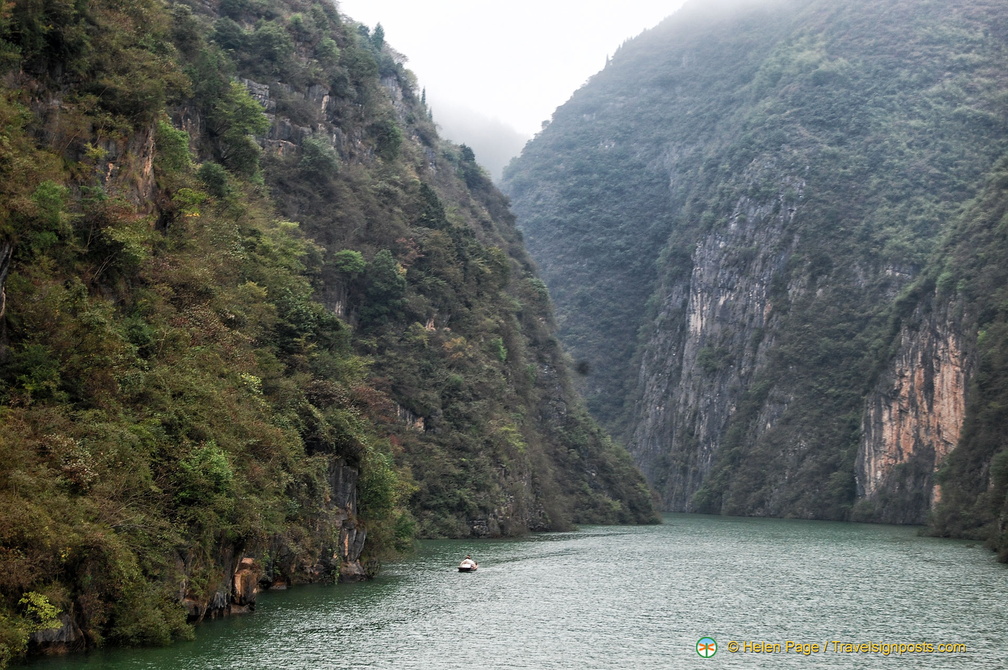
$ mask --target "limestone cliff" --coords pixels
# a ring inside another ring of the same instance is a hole
[[[862,513],[886,522],[924,524],[941,496],[941,489],[933,477],[948,455],[958,444],[966,411],[966,397],[971,368],[961,318],[956,318],[954,305],[946,303],[933,312],[921,306],[901,330],[896,342],[896,353],[867,400],[857,458],[857,491]]]
[[[711,471],[732,416],[736,414],[759,370],[765,369],[772,340],[762,337],[775,318],[772,286],[785,269],[796,243],[793,223],[801,205],[804,183],[800,175],[788,174],[773,157],[752,161],[742,177],[748,187],[758,183],[772,195],[761,201],[746,195],[739,197],[724,228],[716,230],[698,240],[690,258],[691,273],[670,277],[659,289],[662,299],[658,314],[645,333],[648,339],[641,362],[640,394],[630,447],[643,471],[652,479],[670,509],[693,511],[692,498]]]
[[[650,492],[626,451],[614,444],[582,409],[553,329],[550,301],[524,250],[507,205],[468,147],[443,142],[403,57],[328,1],[96,0],[88,2],[3,3],[0,15],[0,509],[0,667],[30,649],[166,644],[191,633],[187,622],[251,610],[259,589],[370,576],[380,563],[410,550],[416,536],[492,536],[568,528],[575,523],[657,522]],[[37,618],[22,602],[39,603]]]
[[[946,259],[943,251],[1005,151],[1008,121],[1002,94],[1008,70],[1005,15],[986,0],[949,4],[859,0],[839,5],[821,0],[783,0],[775,3],[695,2],[623,46],[606,66],[569,100],[506,171],[504,182],[527,242],[557,303],[562,338],[586,372],[582,384],[594,412],[624,440],[669,510],[923,523],[937,507],[937,480],[947,481],[955,447],[966,439],[976,367],[976,322],[1000,312],[990,290],[956,294],[963,261]],[[970,497],[995,504],[1004,474],[987,444],[963,469],[991,482],[990,495],[973,486]]]

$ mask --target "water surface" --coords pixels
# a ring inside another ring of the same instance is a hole
[[[195,640],[164,649],[115,651],[32,663],[32,670],[82,668],[140,669],[181,668],[393,668],[397,669],[542,668],[853,668],[876,667],[935,668],[1008,668],[1008,569],[983,548],[969,543],[920,537],[916,528],[822,522],[669,515],[660,527],[589,527],[576,532],[540,535],[520,540],[424,542],[415,558],[388,567],[376,581],[357,585],[311,586],[261,595],[255,614],[199,625]],[[965,653],[840,653],[833,643],[966,644]],[[755,653],[754,641],[786,646],[787,641],[821,645],[820,653]],[[708,660],[697,656],[696,641],[709,635],[719,643],[716,655]],[[454,566],[469,552],[481,563],[476,573],[458,573]],[[728,651],[734,641],[742,651]]]

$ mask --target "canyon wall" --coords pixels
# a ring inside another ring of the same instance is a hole
[[[1002,246],[996,198],[977,206],[979,195],[1004,191],[997,162],[1005,155],[1008,120],[1003,98],[1008,60],[1006,19],[994,4],[980,0],[954,4],[855,1],[784,0],[774,3],[694,3],[622,46],[609,63],[567,102],[505,172],[504,182],[531,253],[556,302],[561,337],[583,369],[582,387],[595,414],[624,441],[668,510],[732,514],[921,523],[938,516],[952,520],[939,533],[959,534],[977,518],[977,537],[995,533],[1003,474],[994,428],[970,428],[970,418],[997,414],[976,398],[996,395],[997,383],[984,381],[977,337],[996,342],[1002,331],[981,325],[1001,318],[995,278]],[[980,433],[978,452],[956,460],[957,447]],[[971,490],[949,503],[949,481]],[[987,356],[986,368],[1000,370],[1000,354]]]
[[[896,339],[897,353],[868,397],[862,424],[862,437],[857,456],[857,492],[863,515],[892,523],[926,524],[930,512],[941,499],[941,490],[934,477],[935,473],[958,443],[966,412],[966,399],[971,367],[965,347],[962,321],[951,316],[952,306],[946,304],[935,313],[919,307]]]
[[[783,272],[794,250],[793,220],[800,207],[805,183],[800,176],[782,172],[776,160],[768,158],[751,162],[742,179],[747,185],[770,182],[772,197],[761,201],[745,195],[738,199],[724,229],[715,230],[697,242],[691,257],[692,272],[668,280],[658,289],[663,299],[657,316],[646,332],[648,342],[641,360],[640,393],[630,447],[643,472],[652,480],[669,509],[694,511],[692,498],[711,471],[727,429],[758,372],[767,366],[767,353],[773,341],[763,337],[775,316],[771,294],[773,281]]]

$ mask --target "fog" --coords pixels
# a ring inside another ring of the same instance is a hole
[[[495,182],[500,180],[503,169],[513,157],[517,156],[531,136],[519,132],[498,118],[490,118],[471,108],[434,97],[428,96],[428,102],[441,136],[454,142],[467,145],[472,148],[478,163],[488,171]]]
[[[408,58],[406,66],[415,73],[445,137],[471,146],[478,160],[497,179],[503,166],[576,90],[601,69],[620,45],[675,12],[686,0],[584,0],[574,3],[551,0],[512,0],[505,2],[482,0],[339,0],[338,5],[342,13],[372,28],[381,22],[388,44]]]

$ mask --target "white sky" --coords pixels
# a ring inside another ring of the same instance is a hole
[[[406,66],[415,73],[438,122],[438,104],[467,108],[489,119],[497,119],[527,137],[537,133],[556,108],[564,103],[591,76],[603,68],[607,59],[624,41],[655,25],[680,7],[684,0],[337,0],[341,13],[372,28],[381,22],[388,44],[408,58]]]

